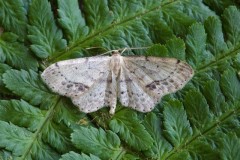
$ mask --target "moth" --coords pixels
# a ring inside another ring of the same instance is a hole
[[[73,104],[79,107],[80,111],[87,113],[96,111],[103,107],[108,106],[110,107],[110,114],[114,114],[116,109],[117,99],[124,107],[129,107],[141,112],[150,112],[158,102],[159,103],[162,97],[167,94],[173,93],[183,88],[193,76],[194,72],[190,65],[184,62],[174,58],[149,57],[143,56],[123,56],[116,50],[114,50],[111,56],[99,56],[84,58],[80,58],[61,61],[51,65],[45,69],[41,76],[43,80],[53,92],[71,98]]]

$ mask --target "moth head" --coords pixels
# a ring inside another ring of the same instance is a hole
[[[120,70],[121,66],[122,57],[118,51],[116,50],[117,51],[113,51],[112,54],[110,62],[110,67],[113,72],[115,75],[116,77],[118,75]]]
[[[112,50],[111,54],[113,55],[111,56],[120,55],[120,52],[117,50]]]

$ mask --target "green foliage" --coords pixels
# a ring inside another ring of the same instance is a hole
[[[0,88],[2,95],[4,93],[6,93],[4,94],[9,93],[5,86],[3,82],[2,75],[3,73],[4,75],[4,71],[5,72],[10,69],[11,69],[11,67],[5,64],[1,63],[0,64],[0,78],[1,76],[0,81]]]
[[[31,70],[28,72],[24,70],[19,71],[17,70],[8,70],[3,76],[3,80],[7,88],[11,90],[14,93],[24,99],[28,101],[32,104],[34,105],[38,105],[40,104],[45,108],[53,103],[53,100],[57,98],[53,94],[49,93],[49,91],[45,86],[37,73]]]
[[[224,11],[223,16],[223,21],[224,21],[223,25],[224,29],[226,32],[226,36],[228,45],[234,46],[238,44],[239,44],[240,38],[240,33],[239,35],[240,29],[240,27],[239,29],[240,22],[238,21],[240,14],[238,10],[235,6],[231,6]]]
[[[163,135],[163,125],[161,119],[163,117],[157,115],[153,113],[148,113],[150,114],[147,114],[144,120],[144,125],[149,133],[153,139],[153,144],[150,149],[149,149],[143,152],[147,157],[151,157],[155,159],[157,159],[160,157],[164,157],[164,155],[172,149],[172,147],[171,145],[166,139]]]
[[[32,134],[31,132],[23,128],[21,128],[10,123],[10,124],[6,122],[0,121],[0,125],[2,130],[0,135],[1,139],[0,146],[12,151],[14,155],[21,155],[24,149],[22,146],[26,146],[29,142],[31,138]]]
[[[189,121],[187,119],[186,113],[183,108],[182,104],[178,101],[171,101],[167,103],[169,104],[164,105],[164,109],[165,109],[163,113],[164,117],[164,124],[166,131],[166,137],[174,146],[178,146],[186,142],[188,138],[188,137],[192,136],[192,129],[191,129]]]
[[[0,47],[0,61],[5,63],[13,67],[20,69],[30,69],[37,70],[38,64],[37,60],[28,52],[27,47],[17,41],[18,36],[12,33],[4,33],[1,35],[0,42],[1,46]]]
[[[46,0],[39,1],[37,0],[33,0],[31,4],[29,10],[29,22],[30,24],[28,28],[28,37],[29,39],[32,43],[31,48],[32,50],[36,55],[37,56],[41,58],[47,58],[48,56],[52,56],[57,50],[64,49],[66,46],[66,42],[62,37],[62,31],[58,28],[54,22],[54,18],[51,9],[50,3]]]
[[[126,143],[133,148],[140,151],[142,150],[146,150],[152,146],[153,140],[150,135],[145,129],[143,125],[140,123],[136,113],[130,110],[122,110],[115,114],[109,124],[110,129],[112,129],[115,133],[119,133],[120,136],[125,142]]]
[[[26,8],[25,10],[24,5],[21,0],[11,1],[5,1],[1,0],[0,3],[0,20],[1,25],[6,31],[10,31],[18,35],[19,35],[21,40],[25,38],[26,37],[27,25]]]
[[[65,31],[68,38],[68,40],[71,45],[72,41],[74,45],[74,42],[81,39],[88,34],[88,27],[87,27],[84,19],[80,10],[79,11],[78,2],[75,0],[73,0],[72,3],[68,3],[68,2],[63,0],[59,0],[59,8],[58,10],[60,17],[59,21],[61,25]]]
[[[101,0],[83,1],[73,0],[69,1],[63,0],[0,0],[0,149],[0,159],[18,159],[22,160],[41,159],[53,160],[57,159],[66,160],[82,159],[87,160],[112,159],[134,160],[139,159],[164,159],[176,160],[218,159],[231,160],[240,159],[240,122],[239,118],[240,108],[240,17],[239,2],[232,0],[171,0],[167,1],[151,0],[128,1],[118,0]],[[101,54],[100,51],[130,47],[147,47],[151,48],[127,52],[123,54],[141,54],[151,56],[174,57],[187,62],[194,68],[195,74],[193,78],[181,91],[166,97],[156,106],[155,110],[149,113],[142,113],[122,107],[111,117],[106,109],[90,114],[81,113],[72,103],[69,99],[52,93],[42,81],[40,75],[44,68],[56,61],[78,57]]]
[[[71,151],[70,153],[64,154],[60,160],[74,160],[78,159],[85,160],[101,160],[99,158],[93,155],[88,156],[85,154],[81,154],[81,155]]]
[[[121,152],[120,144],[120,140],[116,134],[114,132],[110,131],[105,131],[102,129],[97,129],[92,127],[88,128],[80,127],[77,129],[75,129],[71,136],[72,140],[76,147],[80,149],[84,152],[89,153],[93,153],[103,159],[109,159],[112,157],[117,157],[119,153],[120,152]]]
[[[19,126],[25,127],[27,128],[31,131],[36,131],[38,127],[38,122],[42,120],[44,118],[44,114],[41,111],[41,110],[30,105],[26,102],[22,100],[21,101],[15,100],[1,100],[0,103],[1,108],[0,109],[0,119],[3,120],[10,121],[16,124],[17,122]],[[10,115],[15,115],[14,117],[8,116]]]

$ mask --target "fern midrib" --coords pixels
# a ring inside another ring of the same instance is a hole
[[[126,123],[125,124],[123,120],[120,119],[122,118],[116,118],[116,120],[122,123],[122,126],[124,126],[126,129],[124,129],[122,130],[125,130],[125,134],[126,132],[127,134],[126,130],[127,129],[129,131],[131,132],[129,132],[128,133],[130,135],[134,135],[134,136],[135,137],[137,141],[139,141],[140,144],[142,139],[139,135],[133,133],[136,133],[132,130],[136,130],[136,128],[135,128],[130,125],[130,128],[129,126],[128,128],[129,124],[128,126]],[[130,136],[128,137],[134,137],[132,136]],[[122,135],[121,138],[123,138]]]
[[[31,149],[39,135],[42,131],[45,125],[52,116],[54,113],[55,108],[57,107],[59,102],[60,102],[60,96],[56,101],[56,103],[52,105],[52,107],[47,111],[46,116],[45,118],[39,126],[37,131],[33,134],[32,143],[31,143],[27,146],[25,151],[23,155],[20,158],[20,160],[25,160],[27,156],[31,151]]]
[[[213,130],[215,130],[215,129],[218,125],[227,121],[235,114],[236,116],[239,112],[240,114],[240,106],[236,106],[238,107],[228,110],[229,111],[222,115],[217,119],[213,119],[216,120],[213,124],[201,132],[197,134],[190,139],[185,143],[175,148],[167,154],[164,158],[165,159],[167,159],[174,155],[176,153],[188,147],[186,146],[192,145],[190,144],[199,138],[205,135],[206,135]]]
[[[237,45],[234,49],[229,52],[225,54],[224,54],[215,60],[210,62],[210,63],[204,65],[197,69],[197,72],[196,70],[195,75],[199,73],[203,72],[212,68],[214,67],[212,66],[216,66],[220,63],[227,60],[232,58],[240,52],[240,44],[238,45]]]
[[[167,155],[166,155],[165,159],[167,159],[174,155],[176,153],[180,150],[185,148],[185,147],[189,145],[197,139],[202,136],[208,134],[208,132],[209,132],[216,128],[219,124],[224,122],[228,120],[228,119],[232,117],[232,115],[236,114],[240,112],[240,107],[238,106],[239,107],[235,110],[230,110],[226,113],[219,117],[219,122],[218,120],[214,123],[208,128],[206,129],[202,132],[198,134],[193,137],[186,143],[179,146],[175,148]],[[224,54],[218,58],[214,61],[212,61],[209,63],[205,65],[204,65],[198,69],[195,73],[196,74],[198,74],[205,71],[213,68],[213,66],[217,66],[220,63],[229,59],[234,58],[232,57],[238,54],[240,50],[240,44],[234,48],[234,49],[229,52],[225,54]]]
[[[56,55],[54,56],[49,59],[48,62],[55,62],[55,61],[60,59],[65,56],[69,53],[71,53],[70,50],[74,50],[76,48],[80,46],[84,46],[84,44],[93,39],[96,39],[94,38],[104,34],[105,33],[110,32],[108,31],[112,29],[116,26],[120,26],[124,24],[124,23],[128,23],[128,22],[140,17],[141,17],[150,13],[161,9],[165,6],[169,5],[173,3],[177,3],[178,1],[182,2],[179,0],[175,0],[177,1],[169,2],[165,3],[159,6],[155,7],[143,12],[137,14],[124,20],[117,23],[114,23],[103,29],[98,31],[91,35],[80,41],[78,41],[67,50],[70,52],[59,52],[52,55]]]
[[[126,152],[123,148],[120,153],[114,158],[112,159],[115,160],[121,160],[122,158],[126,153]]]

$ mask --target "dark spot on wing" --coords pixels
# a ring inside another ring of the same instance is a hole
[[[156,89],[156,85],[151,85],[151,89]]]
[[[145,60],[148,61],[149,61],[148,57],[146,56],[145,55]]]
[[[132,79],[128,78],[124,80],[121,80],[119,81],[120,83],[127,82],[125,83],[132,82]]]
[[[177,64],[180,63],[180,60],[177,60]]]
[[[160,85],[160,81],[159,80],[155,80],[157,81],[154,81],[156,85]]]
[[[84,91],[85,89],[84,85],[81,85],[78,87],[78,91]]]
[[[157,88],[155,82],[153,82],[151,83],[147,85],[146,84],[146,88],[151,89],[149,90],[153,90]]]
[[[112,77],[110,77],[107,79],[107,83],[112,83]]]
[[[132,79],[128,78],[124,81],[128,82],[132,82]]]
[[[55,66],[58,67],[59,67],[58,63],[55,63]]]
[[[179,71],[184,71],[184,69],[183,68],[179,68]]]
[[[184,74],[181,74],[182,77],[183,75],[185,82],[188,78],[188,76]]]
[[[72,87],[74,85],[72,84],[68,84],[67,87],[68,88]]]
[[[168,82],[164,81],[166,82],[161,83],[164,85],[168,85]]]
[[[173,83],[173,84],[176,90],[177,88],[178,90],[179,86],[177,83]]]

